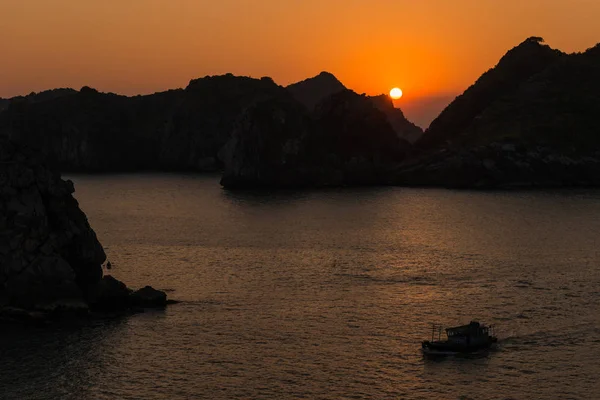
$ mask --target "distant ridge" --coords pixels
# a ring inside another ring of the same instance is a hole
[[[386,115],[390,124],[396,133],[398,137],[410,142],[408,143],[413,143],[420,139],[423,133],[422,129],[407,119],[401,109],[394,106],[392,99],[387,94],[382,94],[378,96],[371,96],[370,98],[374,105]]]
[[[472,188],[600,186],[600,44],[582,53],[567,54],[549,47],[538,37],[531,37],[506,53],[495,67],[486,72],[440,114],[425,133],[408,121],[387,95],[368,96],[348,90],[335,76],[326,72],[287,87],[279,86],[269,77],[257,79],[229,74],[195,79],[185,88],[142,96],[127,97],[83,87],[80,91],[60,89],[0,101],[0,134],[42,149],[57,168],[63,171],[93,172],[156,171],[224,171],[223,185],[230,187],[365,185],[425,185]]]
[[[582,53],[566,54],[545,45],[540,37],[531,37],[508,52],[493,69],[483,74],[481,78],[446,108],[419,140],[411,158],[405,161],[400,168],[395,183],[401,185],[426,185],[474,188],[600,186],[600,71],[600,44]]]
[[[517,90],[520,86],[534,75],[542,71],[550,65],[566,55],[560,51],[551,48],[543,43],[543,39],[539,37],[531,37],[506,53],[495,67],[483,74],[476,82],[444,109],[438,117],[434,119],[418,144],[421,147],[430,147],[442,144],[445,140],[453,139],[471,124],[476,117],[495,101]]]
[[[276,96],[290,96],[284,88],[274,83],[270,78],[256,79],[227,74],[220,76],[210,76],[192,80],[186,89],[178,89],[147,95],[130,97],[101,92],[86,86],[79,91],[71,89],[54,90],[10,99],[8,106],[0,114],[0,133],[40,149],[48,156],[50,162],[62,171],[77,172],[113,172],[147,170],[164,171],[216,171],[222,166],[217,154],[227,141],[236,119],[245,108],[257,101]]]
[[[314,111],[318,105],[332,96],[344,91],[348,89],[330,72],[322,72],[318,75],[290,85],[286,89],[310,111]],[[402,111],[395,107],[391,99],[388,95],[383,94],[378,96],[368,96],[376,107],[385,114],[390,124],[395,131],[398,137],[409,142],[415,142],[421,135],[423,130],[407,120]]]
[[[333,74],[323,71],[318,75],[290,85],[285,88],[310,111],[314,110],[316,105],[329,96],[347,89]]]

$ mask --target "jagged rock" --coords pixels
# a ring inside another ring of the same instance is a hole
[[[12,99],[4,111],[0,111],[0,133],[37,148],[48,156],[48,161],[62,171],[100,172],[141,170],[184,171],[215,171],[221,166],[217,154],[229,139],[236,118],[249,106],[286,90],[269,79],[256,79],[229,75],[209,76],[191,81],[186,88],[143,96],[126,97],[108,93],[102,93],[86,86],[79,91],[63,90],[58,93],[46,92],[21,98]],[[24,182],[30,176],[23,176]]]
[[[48,314],[55,316],[83,316],[89,314],[89,305],[84,301],[80,299],[65,299],[42,305],[37,309]]]
[[[131,303],[135,306],[146,308],[159,308],[167,306],[167,296],[165,292],[155,289],[149,286],[143,288],[138,290],[131,293],[130,298]]]
[[[525,82],[565,56],[565,54],[541,43],[540,38],[533,37],[526,40],[518,46],[509,51],[496,66],[485,73],[470,87],[461,95],[456,98],[431,124],[417,144],[420,148],[429,148],[442,145],[447,141],[455,141],[470,124],[489,106],[503,97],[516,91]]]
[[[225,168],[221,182],[223,186],[230,188],[265,186],[293,187],[310,184],[311,176],[308,170],[307,155],[308,137],[311,132],[312,124],[305,110],[297,103],[293,99],[284,97],[267,100],[256,104],[248,109],[238,121],[235,128],[231,139],[222,151],[221,156],[224,161]]]
[[[48,313],[38,311],[34,311],[13,307],[0,307],[0,323],[22,323],[38,325],[38,324],[42,324],[48,321],[49,317]]]
[[[310,111],[314,111],[318,104],[331,97],[347,90],[347,89],[334,75],[328,72],[321,72],[319,75],[290,85],[285,88]],[[401,109],[395,107],[390,97],[386,95],[369,97],[375,106],[385,114],[390,124],[395,131],[398,137],[411,143],[415,142],[423,133],[422,129],[407,120]]]
[[[316,105],[332,95],[348,89],[332,74],[324,71],[318,75],[290,85],[285,88],[292,94],[292,96],[306,107],[308,111],[313,111]]]
[[[87,315],[90,308],[95,311],[119,311],[131,308],[130,290],[121,282],[110,276],[102,277],[102,265],[106,258],[104,251],[95,234],[73,196],[74,186],[71,181],[63,181],[58,173],[46,168],[41,157],[27,148],[0,137],[0,211],[0,322],[35,322],[66,315],[75,316]],[[86,95],[100,95],[90,90],[86,90]]]
[[[486,73],[470,88],[446,109],[417,143],[419,150],[398,169],[394,183],[402,185],[437,185],[451,187],[517,187],[596,186],[600,185],[600,118],[600,44],[582,53],[566,55],[543,44],[538,37],[527,40],[507,53],[496,67]]]
[[[382,94],[382,95],[370,97],[370,98],[378,109],[382,111],[386,116],[390,124],[398,136],[398,137],[411,143],[413,143],[420,139],[423,133],[422,129],[411,122],[407,119],[401,109],[395,107],[392,100],[388,95]]]
[[[389,123],[385,114],[378,109],[368,97],[345,90],[327,98],[317,105],[310,116],[304,108],[290,97],[277,97],[250,107],[238,123],[231,140],[224,149],[222,156],[225,163],[225,169],[221,183],[228,188],[271,186],[280,187],[361,185],[383,184],[388,182],[390,172],[405,155],[410,144],[398,137]]]
[[[105,258],[104,252],[85,216],[72,196],[72,185],[60,179],[59,175],[48,170],[40,163],[41,159],[28,149],[17,146],[4,138],[0,138],[0,172],[1,181],[0,210],[2,214],[0,221],[0,307],[7,306],[31,310],[47,308],[52,303],[81,301],[83,297],[82,283],[89,283],[99,280],[102,274],[101,265]]]
[[[131,304],[130,299],[131,290],[122,282],[111,276],[104,276],[99,282],[87,288],[87,301],[91,309],[95,311],[114,311],[123,310],[129,308]]]
[[[310,135],[309,152],[319,160],[318,164],[325,176],[329,172],[339,171],[343,177],[339,183],[345,185],[362,185],[387,184],[389,179],[389,172],[395,168],[399,162],[405,158],[411,146],[408,142],[398,137],[385,115],[373,102],[370,98],[364,95],[359,95],[349,89],[335,94],[321,102],[316,108],[313,116],[316,126],[316,134]]]

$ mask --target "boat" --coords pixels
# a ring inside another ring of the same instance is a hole
[[[497,342],[497,338],[494,334],[494,330],[492,326],[487,326],[476,321],[471,321],[469,324],[445,329],[447,337],[446,341],[441,339],[442,326],[438,324],[433,324],[431,341],[422,341],[422,352],[427,355],[446,355],[474,353],[491,348]],[[435,341],[436,332],[438,337]]]

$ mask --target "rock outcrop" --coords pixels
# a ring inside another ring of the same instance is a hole
[[[221,153],[225,169],[220,183],[226,188],[279,187],[309,186],[315,183],[311,168],[309,145],[309,136],[314,133],[313,123],[303,106],[288,96],[283,96],[258,103],[248,108],[237,121],[232,137]]]
[[[445,110],[417,144],[421,149],[399,169],[395,183],[399,184],[448,186],[452,187],[599,186],[600,134],[600,45],[579,54],[566,55],[541,44],[541,38],[530,38],[505,56],[494,70],[487,73]]]
[[[277,187],[361,185],[387,184],[392,170],[405,156],[410,145],[396,135],[385,114],[376,107],[369,97],[345,90],[330,96],[317,105],[314,112],[309,114],[306,109],[292,98],[283,96],[260,103],[249,109],[238,123],[234,134],[224,151],[225,170],[221,184],[228,188],[269,186]]]
[[[101,266],[105,259],[105,254],[78,203],[72,196],[74,189],[72,182],[62,180],[59,175],[45,168],[38,155],[31,151],[17,147],[5,139],[0,140],[0,304],[25,308],[34,308],[64,300],[83,299],[84,289],[100,280],[102,276]]]
[[[193,80],[187,88],[145,96],[127,97],[101,93],[87,87],[77,92],[66,89],[35,94],[0,103],[0,133],[19,141],[42,147],[54,165],[65,171],[101,172],[139,170],[182,171],[208,171],[224,169],[222,182],[225,187],[361,185],[365,184],[434,185],[470,187],[522,185],[525,180],[531,185],[596,185],[597,152],[600,148],[600,75],[600,45],[580,54],[565,54],[544,44],[542,38],[532,37],[514,48],[445,109],[424,133],[404,117],[386,95],[370,97],[350,92],[333,74],[325,73],[283,88],[268,78],[256,79],[226,75]]]
[[[129,308],[130,302],[127,298],[112,299],[111,289],[111,284],[124,288],[124,284],[108,277],[103,278],[102,265],[106,257],[103,249],[84,214],[73,197],[74,187],[72,181],[63,181],[58,174],[46,168],[39,154],[0,137],[0,320],[7,315],[21,315],[31,310],[47,313],[66,311],[86,312],[89,306],[93,309],[101,309],[110,303],[112,308]]]
[[[341,178],[338,184],[349,185],[360,185],[387,184],[389,180],[389,172],[405,158],[411,146],[407,141],[398,137],[385,114],[375,105],[370,97],[358,94],[350,90],[345,90],[331,96],[320,103],[316,108],[313,116],[316,126],[316,134],[311,136],[310,145],[311,153],[320,158],[323,171],[331,171]]]
[[[305,106],[309,112],[314,110],[315,106],[328,97],[334,94],[338,93],[347,89],[333,74],[324,71],[318,75],[287,86],[286,88],[292,95],[297,100]]]
[[[9,102],[10,104],[10,99],[8,99],[0,98],[0,112],[4,111],[8,106]]]
[[[400,108],[395,107],[392,100],[388,95],[382,94],[382,95],[370,97],[375,106],[385,114],[390,124],[396,133],[398,137],[411,143],[415,143],[419,139],[420,139],[423,133],[422,129],[408,120]]]
[[[521,143],[505,140],[459,150],[440,149],[419,159],[413,159],[402,166],[397,173],[394,183],[399,185],[426,186],[437,186],[452,188],[473,188],[477,189],[510,188],[562,187],[579,186],[600,186],[600,150],[596,148],[584,153],[567,149],[558,149],[542,145],[526,146]]]
[[[325,100],[335,95],[348,90],[334,75],[328,72],[321,72],[319,75],[287,86],[286,88],[294,97],[297,100],[305,106],[309,112],[314,112],[316,107]],[[376,107],[384,113],[398,137],[413,144],[423,133],[422,129],[407,120],[401,109],[395,107],[391,98],[387,95],[378,95],[369,97]]]
[[[150,286],[146,286],[130,294],[130,300],[133,305],[138,307],[151,308],[157,308],[166,306],[168,304],[167,297],[165,292],[154,289]]]
[[[402,111],[395,109],[390,99],[353,95],[331,74],[324,72],[317,76],[284,88],[269,78],[256,79],[231,75],[213,76],[192,80],[186,88],[144,96],[126,97],[85,87],[80,90],[59,89],[11,99],[0,113],[0,135],[36,148],[45,154],[49,164],[61,171],[75,172],[172,171],[192,171],[201,172],[225,169],[223,182],[228,186],[246,185],[245,181],[257,183],[254,177],[261,176],[261,181],[279,185],[314,184],[350,184],[355,181],[366,182],[371,178],[356,178],[358,170],[365,172],[368,163],[373,171],[380,170],[383,159],[388,165],[389,147],[383,145],[381,155],[374,154],[372,146],[383,141],[393,141],[391,149],[395,152],[398,143],[413,139],[421,131],[405,119]],[[362,145],[363,152],[350,156],[341,136],[347,134]],[[382,130],[383,125],[396,131],[396,139],[383,139]],[[327,142],[336,141],[336,146],[319,147]],[[337,101],[338,105],[323,112],[323,105],[332,106]],[[321,139],[311,139],[309,131]],[[362,140],[372,134],[378,138]],[[332,128],[331,133],[318,126]],[[344,99],[348,107],[340,107]],[[360,157],[371,159],[367,163]],[[252,151],[262,152],[253,156]],[[382,115],[389,121],[383,122]]]
[[[0,113],[0,133],[20,142],[33,146],[46,154],[50,163],[61,171],[86,172],[114,172],[148,170],[161,171],[215,171],[222,166],[217,154],[230,137],[234,122],[245,109],[256,102],[286,91],[269,78],[255,79],[228,74],[192,80],[185,90],[173,90],[145,96],[126,97],[108,93],[101,93],[87,86],[78,91],[63,89],[12,99],[4,111]]]
[[[495,102],[513,93],[533,76],[542,71],[565,56],[565,54],[542,43],[542,39],[533,36],[511,50],[503,57],[496,66],[485,73],[470,87],[461,95],[456,98],[431,124],[417,144],[421,148],[430,148],[442,145],[447,141],[455,141],[483,111]]]

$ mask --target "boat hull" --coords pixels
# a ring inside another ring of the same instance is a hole
[[[444,355],[467,354],[474,353],[489,349],[498,341],[495,337],[490,337],[487,341],[475,344],[467,345],[448,342],[434,342],[426,341],[422,342],[422,352],[427,355]]]

